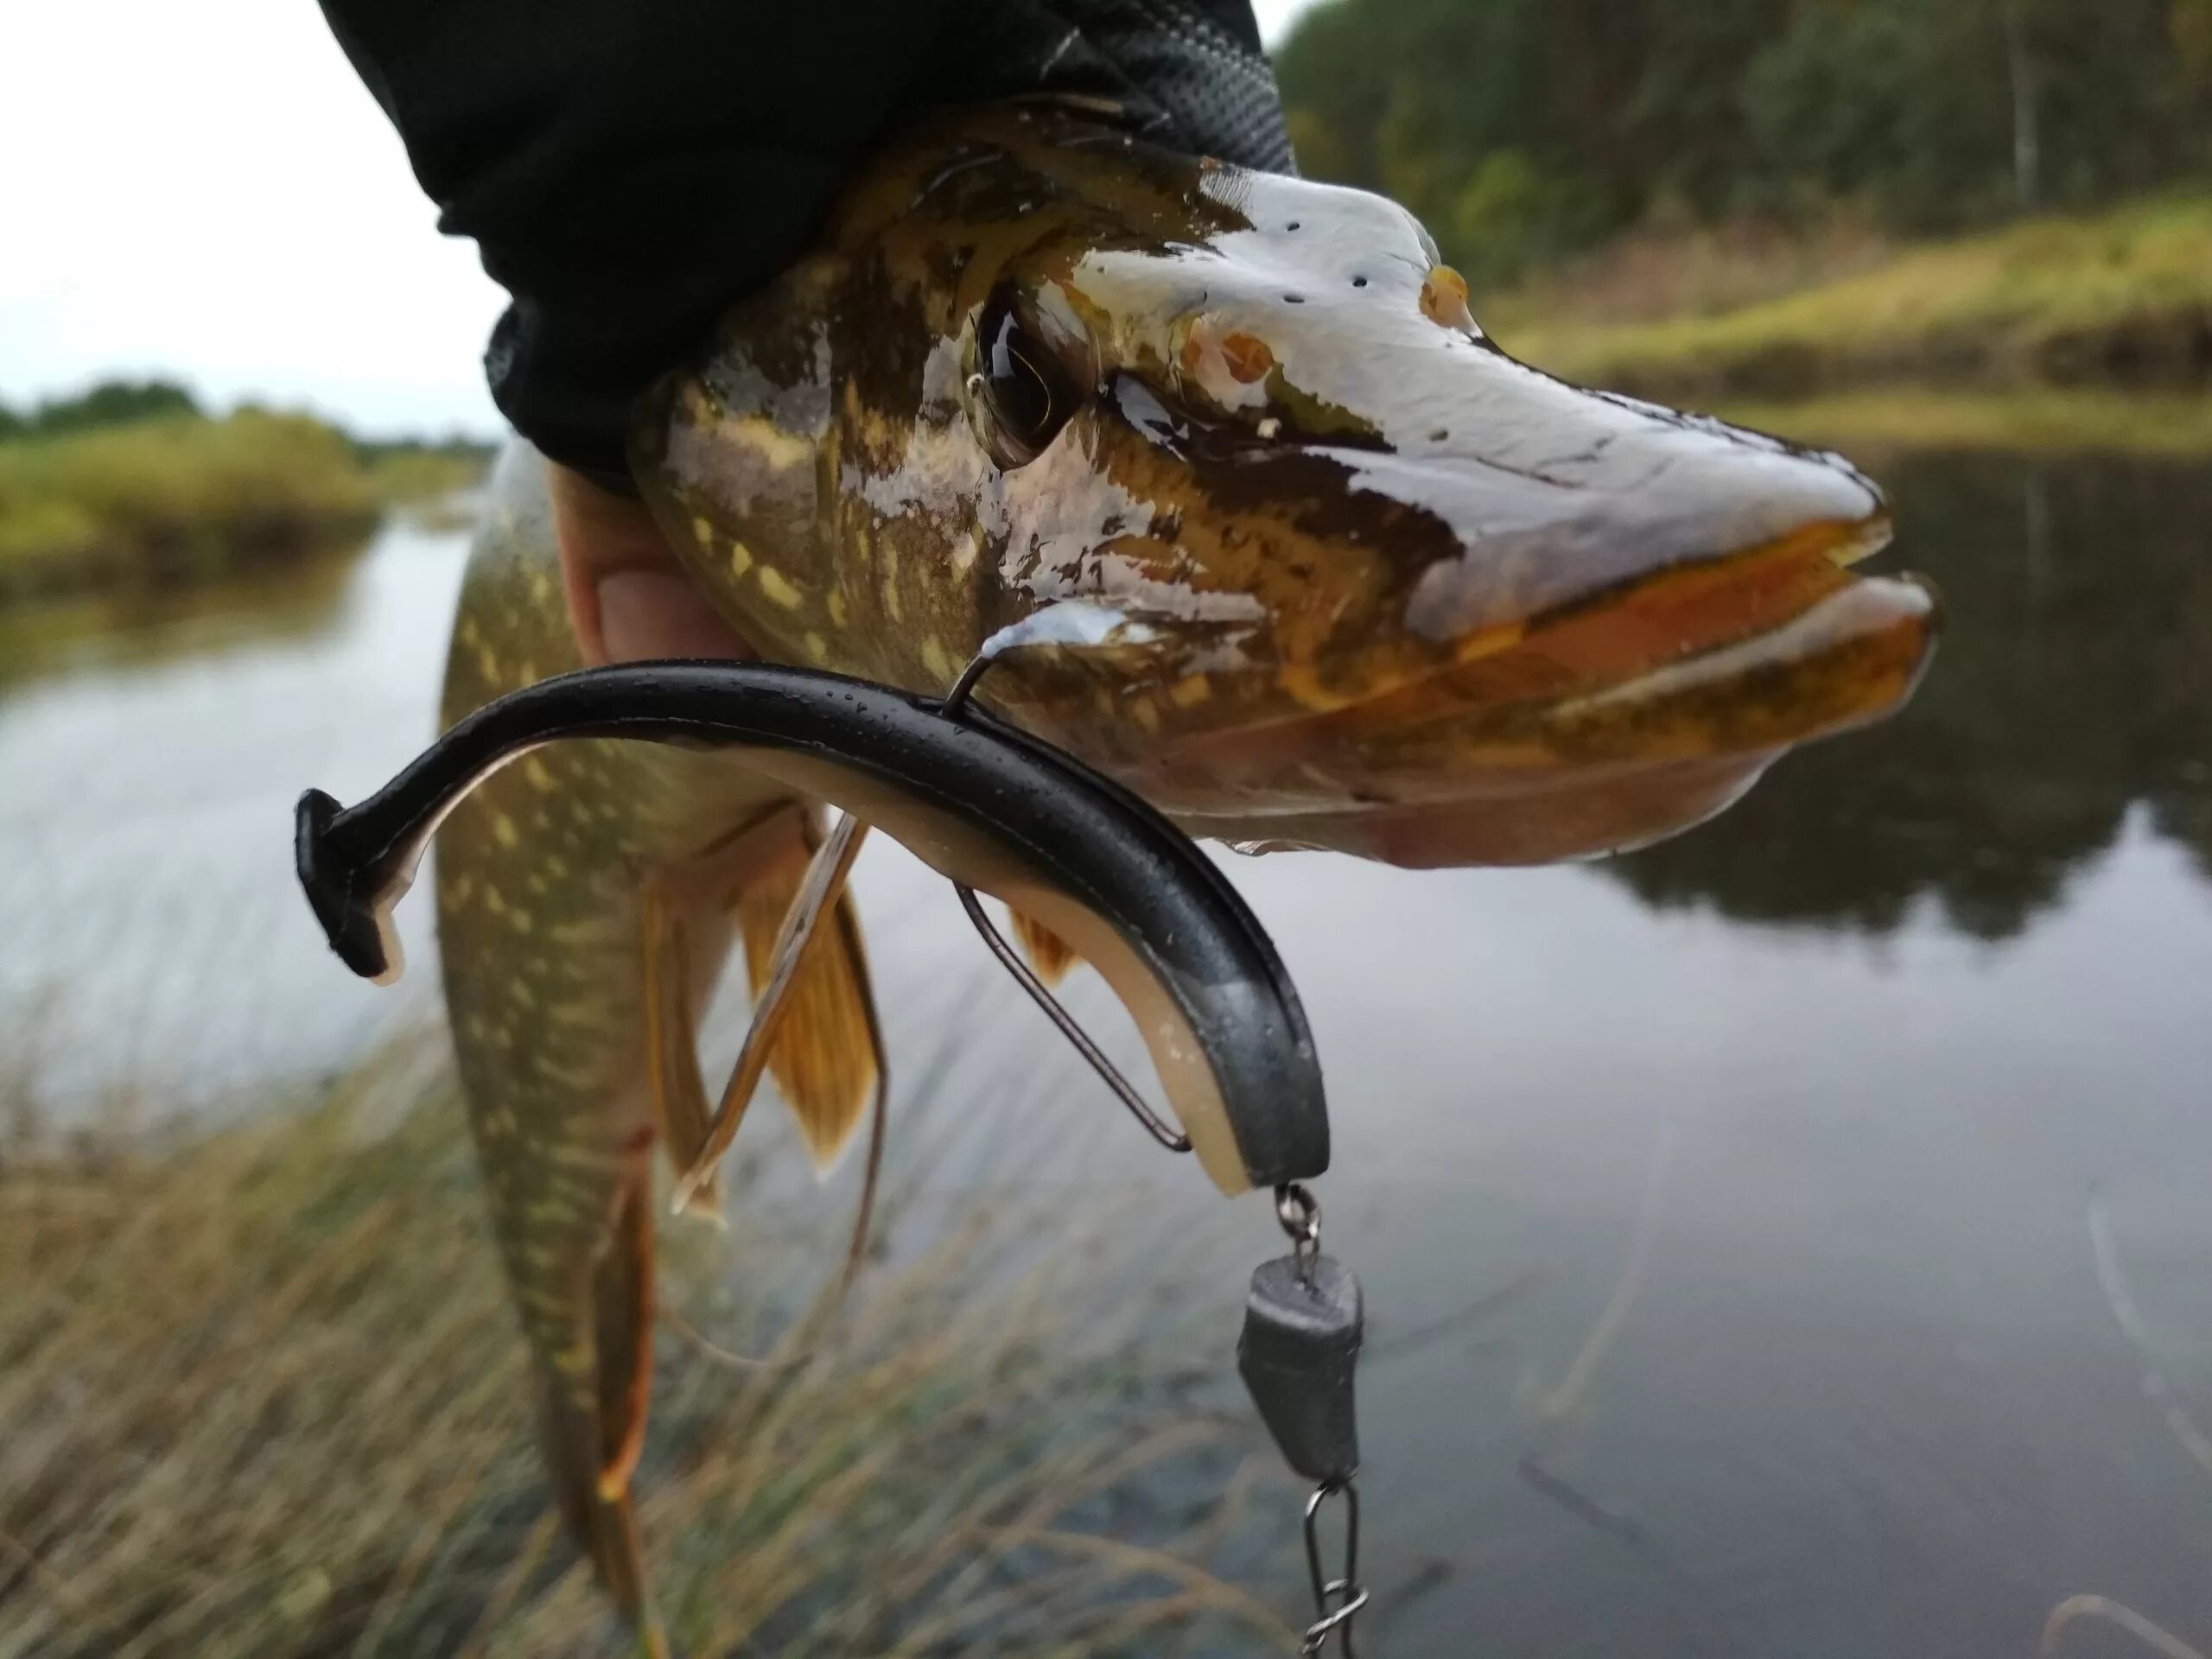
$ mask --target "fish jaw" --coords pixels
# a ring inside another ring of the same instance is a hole
[[[1936,605],[1923,585],[1851,572],[1891,539],[1892,522],[1880,491],[1847,463],[1721,425],[1544,382],[1510,365],[1489,418],[1516,430],[1506,393],[1531,387],[1553,424],[1579,406],[1599,461],[1529,481],[1460,454],[1358,457],[1389,488],[1371,510],[1355,490],[1304,512],[1285,492],[1220,532],[1260,543],[1239,550],[1272,603],[1244,603],[1232,588],[1185,594],[1122,557],[1078,565],[1117,579],[1071,591],[1128,616],[1128,632],[1090,649],[1016,653],[993,690],[1012,716],[1104,767],[1198,832],[1254,845],[1318,845],[1399,863],[1535,862],[1615,850],[1684,830],[1733,801],[1787,748],[1882,718],[1904,704],[1923,671],[1936,632]],[[1301,656],[1298,605],[1344,610],[1352,570],[1369,613],[1348,635]],[[1333,455],[1256,463],[1287,480],[1349,463]],[[1267,545],[1269,525],[1342,525],[1342,548],[1309,534]],[[1425,563],[1377,574],[1426,536]],[[1281,575],[1304,567],[1306,594],[1286,592]],[[1209,533],[1185,508],[1182,540]]]
[[[1812,648],[1820,631],[1788,626],[1853,584],[1846,569],[1887,543],[1892,524],[1880,489],[1847,461],[1709,419],[1566,384],[1510,359],[1466,315],[1464,287],[1402,209],[1327,187],[1208,174],[1202,187],[1245,215],[1245,226],[1191,247],[1087,249],[1036,258],[1014,306],[1071,379],[1087,351],[1098,384],[1053,443],[1003,479],[1006,586],[1027,606],[1079,600],[1126,617],[1128,632],[1096,648],[1012,655],[986,692],[1005,711],[1195,823],[1296,816],[1314,825],[1350,825],[1372,808],[1454,803],[1541,777],[1570,851],[1633,838],[1638,814],[1572,834],[1566,772],[1780,750],[1893,709],[1919,672],[1933,625],[1917,591],[1885,587],[1847,608],[1891,647],[1840,658],[1821,639],[1820,664],[1866,662],[1866,682],[1804,670],[1780,701],[1781,664],[1741,646],[1772,633],[1769,654]],[[1631,690],[1662,670],[1703,659],[1768,687],[1646,709]],[[1655,825],[1691,815],[1654,804]]]
[[[1630,850],[1692,828],[1734,804],[1790,748],[1886,718],[1906,702],[1925,671],[1939,626],[1934,592],[1913,579],[1850,580],[1783,623],[1578,696],[1435,715],[1397,732],[1372,729],[1373,711],[1354,711],[1369,728],[1325,733],[1326,721],[1282,735],[1303,753],[1275,782],[1218,791],[1182,819],[1187,829],[1255,850],[1335,849],[1408,868],[1538,864]],[[1376,777],[1392,766],[1406,787],[1395,798],[1371,781],[1354,800],[1322,779],[1347,757]]]
[[[1182,821],[1190,833],[1225,842],[1244,852],[1335,851],[1404,868],[1533,866],[1628,851],[1695,827],[1731,807],[1756,785],[1781,751],[1698,760],[1624,764],[1548,779],[1499,778],[1455,800],[1405,806],[1374,805],[1254,817],[1191,817]]]

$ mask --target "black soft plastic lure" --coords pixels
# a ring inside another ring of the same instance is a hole
[[[396,977],[400,962],[389,918],[442,818],[484,779],[533,749],[567,738],[614,738],[728,749],[757,771],[833,803],[898,839],[942,874],[1041,918],[1097,966],[1135,1014],[1171,1100],[1206,1172],[1226,1192],[1310,1179],[1327,1167],[1329,1141],[1324,1090],[1310,1030],[1287,974],[1257,919],[1195,843],[1135,797],[1046,745],[976,712],[950,717],[938,702],[823,672],[748,664],[663,663],[594,669],[560,676],[497,699],[454,727],[378,792],[349,809],[319,790],[302,796],[296,814],[298,876],[334,950],[358,975]]]

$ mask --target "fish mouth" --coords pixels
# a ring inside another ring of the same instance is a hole
[[[1892,521],[1880,508],[1860,519],[1815,522],[1737,553],[1649,574],[1517,625],[1470,634],[1438,671],[1347,706],[1266,726],[1194,734],[1163,750],[1131,781],[1195,832],[1255,848],[1325,847],[1410,866],[1546,862],[1626,849],[1685,830],[1730,805],[1788,748],[1885,718],[1908,700],[1925,669],[1939,626],[1934,592],[1916,578],[1857,576],[1849,568],[1887,545]]]

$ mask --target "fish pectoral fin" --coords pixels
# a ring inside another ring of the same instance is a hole
[[[1009,910],[1013,930],[1040,981],[1048,988],[1057,987],[1070,970],[1082,960],[1077,952],[1058,934],[1019,910]]]
[[[692,951],[683,917],[664,880],[648,881],[642,898],[641,950],[649,1092],[659,1134],[677,1172],[690,1170],[704,1150],[709,1130],[709,1112],[699,1063]],[[698,1184],[688,1208],[717,1220],[721,1218],[722,1199],[719,1172],[715,1170]]]
[[[767,1014],[772,996],[781,1005],[765,1048],[766,1062],[795,1116],[817,1168],[827,1169],[849,1142],[866,1114],[881,1071],[877,1027],[856,906],[842,886],[864,829],[855,823],[840,823],[815,892],[807,891],[807,876],[825,840],[809,814],[802,836],[790,848],[759,868],[738,898],[739,919],[756,1007]],[[785,969],[787,985],[778,986],[779,944],[798,952],[796,964]],[[785,940],[785,923],[796,906],[811,908],[795,936]],[[742,1060],[732,1090],[744,1085]],[[733,1109],[733,1100],[726,1094],[722,1109]]]

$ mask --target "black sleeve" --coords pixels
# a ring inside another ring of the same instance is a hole
[[[1288,143],[1248,0],[321,0],[339,41],[404,138],[418,181],[442,208],[441,228],[477,240],[486,270],[512,296],[485,359],[495,401],[515,426],[555,458],[624,489],[623,436],[631,402],[733,302],[801,253],[847,171],[886,130],[925,105],[975,102],[1048,88],[1119,98],[1139,128],[1177,146],[1268,168],[1289,166]]]

